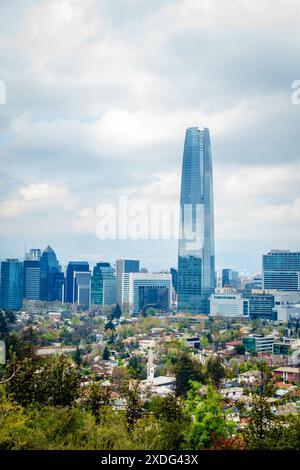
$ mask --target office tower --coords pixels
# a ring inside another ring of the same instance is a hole
[[[292,252],[288,250],[272,250],[263,256],[263,289],[273,289],[285,291],[300,291],[300,252]]]
[[[122,278],[124,273],[137,272],[139,272],[139,261],[137,260],[133,260],[120,259],[116,261],[116,266],[117,288],[117,301],[122,308]]]
[[[213,194],[212,165],[209,130],[205,128],[201,131],[197,126],[186,129],[182,167],[180,206],[180,229],[178,249],[178,310],[194,313],[208,313],[209,307],[208,298],[215,288],[215,268]]]
[[[90,305],[91,283],[91,273],[90,271],[88,272],[74,272],[75,291],[74,296],[74,303],[76,303],[85,307],[87,307]]]
[[[258,275],[256,275],[249,281],[244,283],[243,288],[243,292],[244,294],[251,293],[251,291],[256,290],[263,290],[263,285],[262,276]]]
[[[60,271],[61,272],[54,272],[52,275],[52,299],[63,303],[64,302],[65,282],[65,278],[64,273]]]
[[[99,305],[112,305],[116,303],[117,297],[117,283],[114,269],[110,265],[110,263],[104,262],[100,262],[96,264],[93,270],[93,273],[91,281],[91,303]]]
[[[242,338],[242,342],[243,346],[245,346],[246,351],[252,353],[256,352],[257,353],[272,353],[273,351],[274,340],[274,336],[268,335],[270,336],[265,336],[257,334],[253,334],[253,335],[246,336]]]
[[[29,300],[40,300],[40,260],[27,260],[25,259],[23,263],[24,279],[24,299]]]
[[[23,264],[16,259],[9,259],[1,262],[1,275],[0,304],[1,308],[9,310],[18,310],[22,307],[23,291]]]
[[[230,269],[223,269],[222,272],[222,287],[231,287],[235,289],[238,289],[240,286],[240,282],[238,272]]]
[[[249,293],[244,293],[244,298],[249,300],[249,313],[250,319],[257,319],[274,320],[275,316],[273,311],[274,305],[274,294],[262,292],[255,292],[253,291]]]
[[[210,316],[215,317],[220,317],[231,318],[238,317],[247,319],[249,316],[249,301],[243,298],[242,294],[232,292],[230,293],[220,292],[216,292],[210,296]]]
[[[300,292],[296,291],[285,292],[282,291],[274,293],[274,301],[273,316],[274,320],[281,322],[291,322],[296,324],[299,323],[300,317]]]
[[[25,255],[25,259],[23,263],[24,283],[24,299],[29,300],[40,300],[40,265],[41,249],[32,249]]]
[[[151,274],[153,273],[123,273],[123,293],[122,304],[128,305],[129,312],[136,315],[143,310],[152,307],[166,312],[170,310],[171,304],[172,279],[171,274],[159,273]]]
[[[172,277],[172,284],[173,288],[177,295],[178,276],[178,273],[177,269],[173,268],[170,268],[170,272]]]
[[[62,292],[63,286],[62,282],[63,274],[55,253],[53,249],[48,245],[43,252],[40,259],[40,299],[46,301],[55,301],[57,300],[62,301]],[[58,284],[58,278],[61,281]]]
[[[65,302],[68,303],[75,303],[76,300],[75,295],[75,282],[74,273],[77,272],[89,272],[89,263],[86,261],[70,261],[68,264],[66,272],[66,279],[65,298]]]

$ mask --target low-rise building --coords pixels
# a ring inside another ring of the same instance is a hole
[[[224,388],[220,390],[220,395],[225,398],[228,399],[232,400],[236,400],[240,399],[243,395],[243,388],[241,387],[232,387],[228,388]]]
[[[254,353],[254,352],[259,353],[268,353],[273,351],[274,337],[275,336],[271,336],[255,335],[256,334],[252,335],[246,336],[242,338],[242,342],[245,347],[247,352]]]
[[[251,385],[257,382],[260,378],[260,372],[257,370],[251,370],[243,373],[239,374],[238,379],[238,383],[242,384],[246,384]]]
[[[281,378],[284,383],[292,382],[296,383],[300,383],[300,368],[298,367],[279,367],[273,371],[273,374],[274,378]]]

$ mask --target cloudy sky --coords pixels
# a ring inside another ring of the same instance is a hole
[[[24,248],[53,246],[63,264],[69,259],[113,260],[119,257],[136,257],[151,269],[167,268],[177,264],[177,240],[99,240],[96,235],[97,207],[104,203],[116,203],[119,195],[127,195],[133,202],[178,204],[181,161],[185,128],[192,126],[209,127],[211,132],[214,172],[216,268],[228,267],[255,272],[260,270],[261,253],[273,248],[300,249],[300,106],[292,103],[292,82],[300,78],[300,0],[93,0],[0,0],[0,79],[6,84],[6,104],[0,106],[0,257],[23,257]]]

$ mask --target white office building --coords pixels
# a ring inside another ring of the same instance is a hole
[[[233,318],[240,317],[249,318],[249,302],[246,298],[245,300],[242,295],[233,291],[229,292],[228,293],[228,289],[223,289],[211,295],[209,300],[210,304],[210,315],[214,317],[224,317]]]
[[[149,273],[140,272],[136,273],[123,273],[122,280],[122,306],[127,305],[129,313],[137,314],[144,309],[152,307],[164,311],[169,311],[171,307],[172,279],[171,274],[161,273]]]
[[[273,294],[275,295],[274,302],[274,309],[273,307],[274,317],[280,322],[287,322],[291,320],[295,320],[300,319],[300,292],[294,292],[277,292]]]

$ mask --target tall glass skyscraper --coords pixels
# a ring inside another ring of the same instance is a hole
[[[114,269],[110,265],[110,263],[104,262],[99,262],[94,266],[93,270],[93,274],[91,280],[91,303],[99,305],[111,305],[116,303],[117,297],[117,285],[115,273]]]
[[[65,302],[68,303],[74,303],[77,301],[76,294],[75,283],[75,279],[74,274],[77,272],[89,272],[89,263],[86,261],[70,261],[68,264],[66,272],[66,279]]]
[[[126,273],[135,272],[139,272],[139,260],[120,259],[116,261],[116,267],[117,289],[117,301],[122,308],[122,290],[123,274]]]
[[[263,289],[273,289],[287,291],[300,291],[300,252],[294,252],[287,250],[272,250],[263,256]]]
[[[34,248],[29,251],[25,256],[25,259],[23,263],[24,281],[24,299],[31,300],[40,300],[40,264],[41,250]]]
[[[4,309],[13,310],[18,310],[22,307],[23,289],[23,264],[16,259],[9,259],[1,262],[1,272],[0,295],[0,307]]]
[[[215,287],[215,265],[214,232],[213,186],[212,175],[212,162],[209,130],[206,128],[190,127],[186,131],[183,156],[180,203],[180,229],[178,253],[178,310],[194,313],[209,313],[209,306],[208,297]]]
[[[64,276],[61,272],[61,268],[58,261],[55,253],[53,249],[48,245],[45,250],[44,250],[40,259],[40,299],[47,301],[53,301],[57,300],[62,301],[62,295],[64,280]]]

